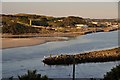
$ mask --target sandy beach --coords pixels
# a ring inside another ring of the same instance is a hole
[[[47,42],[56,41],[63,41],[64,39],[57,38],[49,37],[47,38],[4,38],[0,39],[2,40],[2,49],[10,48],[19,47],[30,46],[42,44]]]
[[[30,46],[42,44],[47,42],[58,41],[63,41],[67,39],[59,38],[55,38],[58,37],[74,37],[80,35],[79,33],[65,33],[67,34],[61,33],[52,33],[54,34],[51,33],[49,34],[32,34],[18,35],[5,34],[1,34],[2,47],[0,48],[4,49],[11,48],[19,47]]]

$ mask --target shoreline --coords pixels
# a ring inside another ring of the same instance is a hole
[[[31,46],[47,43],[45,42],[59,41],[63,41],[66,39],[56,38],[2,38],[2,49],[7,49],[11,48],[22,47]]]
[[[72,38],[78,36],[78,34],[74,33],[76,34],[70,33],[65,34],[63,33],[56,33],[54,34],[30,34],[18,35],[4,34],[0,34],[2,35],[1,38],[1,45],[0,49],[6,49],[13,48],[22,47],[31,46],[40,45],[48,42],[61,41],[66,41],[70,39],[68,38]],[[57,37],[66,37],[69,39],[58,38],[54,38]],[[37,38],[40,37],[42,38]]]
[[[73,64],[86,63],[92,63],[90,62],[94,63],[99,62],[104,62],[115,61],[120,60],[120,50],[119,52],[120,48],[120,47],[118,47],[116,48],[108,49],[104,50],[94,51],[81,53],[73,55],[63,55],[63,54],[52,57],[53,56],[48,57],[43,59],[42,62],[48,65],[69,65]]]
[[[84,32],[76,32],[64,33],[56,32],[58,33],[43,34],[29,34],[17,35],[5,34],[1,34],[2,40],[1,38],[2,46],[0,49],[4,49],[13,48],[20,47],[31,46],[38,45],[48,42],[58,41],[62,41],[69,40],[71,38],[77,37],[77,36],[89,34],[103,32],[101,31],[97,32],[90,31],[86,32],[82,33]],[[56,38],[54,37],[68,37],[68,39]],[[42,38],[37,38],[40,37]],[[115,31],[117,31],[116,29]]]
[[[89,29],[82,31],[81,30],[76,32],[69,32],[63,33],[65,32],[60,32],[46,33],[34,33],[20,34],[19,35],[7,34],[8,33],[1,34],[2,39],[3,38],[26,38],[39,37],[75,37],[80,35],[84,35],[93,33],[106,32],[116,31],[120,30],[120,29],[116,28],[111,29],[111,28],[106,29],[108,28],[103,29],[105,28],[101,29],[98,28],[98,30],[96,29],[95,31],[93,27],[93,29]]]

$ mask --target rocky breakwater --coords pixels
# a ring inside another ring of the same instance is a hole
[[[82,53],[74,55],[59,55],[52,57],[52,56],[45,58],[44,58],[43,62],[48,65],[69,65],[75,63],[75,64],[82,63],[97,62],[102,62],[115,61],[120,60],[120,50],[119,52],[120,48],[120,47],[118,48],[111,49],[105,50],[96,51],[90,52]]]

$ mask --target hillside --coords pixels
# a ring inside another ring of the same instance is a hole
[[[4,33],[8,33],[15,34],[19,34],[32,33],[38,33],[39,31],[39,29],[28,26],[23,25],[18,23],[11,23],[10,25],[4,26],[3,24],[2,31]]]
[[[2,29],[3,33],[18,34],[33,33],[44,33],[59,32],[74,32],[78,31],[77,26],[76,27],[77,23],[79,25],[84,25],[82,26],[87,25],[89,27],[100,27],[101,25],[99,24],[99,26],[98,25],[98,24],[93,24],[92,25],[92,21],[102,22],[101,23],[104,21],[104,22],[109,21],[110,23],[110,21],[114,22],[116,20],[112,19],[100,19],[102,20],[98,19],[93,19],[87,18],[89,19],[85,18],[87,19],[80,17],[76,16],[60,17],[47,16],[41,15],[31,14],[27,14],[21,13],[23,14],[19,14],[9,15],[1,14],[0,19],[2,19]],[[102,23],[102,27],[103,26],[107,26],[105,24],[103,25]],[[33,27],[36,26],[38,27]]]

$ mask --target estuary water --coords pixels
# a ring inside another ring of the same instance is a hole
[[[22,75],[26,73],[28,69],[29,70],[33,70],[36,69],[37,71],[43,75],[47,75],[50,78],[72,78],[72,65],[66,66],[52,66],[44,65],[42,62],[43,57],[45,56],[49,56],[50,54],[54,55],[65,54],[76,54],[88,51],[100,50],[113,48],[118,47],[118,31],[114,31],[112,32],[103,32],[95,33],[79,36],[75,38],[73,38],[67,41],[48,42],[44,44],[32,46],[23,47],[4,49],[2,51],[2,76],[5,77],[10,77],[12,76],[17,77],[18,75]],[[114,62],[96,63],[88,63],[80,64],[76,65],[76,70],[75,74],[76,78],[103,78],[106,72],[110,71],[112,68],[119,64],[120,64],[120,61],[116,61]]]

